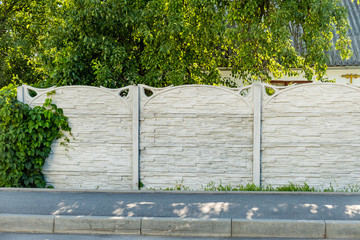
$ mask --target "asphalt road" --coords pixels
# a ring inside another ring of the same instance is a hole
[[[360,220],[360,194],[320,193],[241,193],[237,192],[229,193],[223,193],[219,192],[213,193],[173,192],[98,192],[94,191],[86,192],[63,191],[49,190],[44,191],[4,189],[0,189],[0,213],[13,214],[58,215],[109,216],[136,217],[169,217],[192,218],[231,218],[254,219],[283,219],[306,220]]]

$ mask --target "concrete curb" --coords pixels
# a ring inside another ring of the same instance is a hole
[[[261,219],[253,220],[222,218],[216,219],[180,218],[156,217],[152,218],[144,217],[116,217],[94,216],[58,216],[36,215],[4,214],[0,214],[0,232],[42,233],[96,234],[150,235],[157,236],[182,236],[205,237],[266,237],[279,238],[283,237],[300,238],[313,238],[317,239],[330,238],[358,238],[360,235],[360,221],[328,220],[277,220]]]
[[[54,223],[54,216],[42,215],[32,215],[4,214],[0,214],[0,232],[20,232],[43,233],[53,233]]]
[[[326,234],[325,221],[319,220],[253,220],[233,219],[232,224],[232,237],[273,237],[280,238],[284,237],[293,238],[316,238],[321,239],[325,238]]]
[[[156,217],[154,218],[143,218],[142,221],[141,231],[142,235],[165,236],[182,236],[205,237],[231,237],[231,218],[217,219],[204,219],[188,218],[184,219],[178,218],[162,218]]]
[[[129,218],[123,217],[113,217],[95,216],[97,217],[89,216],[80,216],[76,217],[70,216],[56,216],[54,219],[54,226],[53,233],[61,233],[84,234],[117,234],[136,235],[140,235],[141,223],[141,217],[133,217]]]
[[[344,220],[340,221],[326,221],[326,229],[327,237],[330,238],[360,238],[360,221],[347,221]]]

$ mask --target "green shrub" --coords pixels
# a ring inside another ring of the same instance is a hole
[[[64,143],[70,140],[65,136],[65,132],[70,132],[70,128],[67,121],[67,117],[63,113],[62,109],[58,108],[53,104],[51,99],[47,98],[43,106],[39,106],[32,108],[16,100],[16,88],[13,84],[8,86],[0,89],[0,187],[45,187],[46,185],[42,172],[42,168],[51,150],[50,146],[54,139],[60,138],[64,136]]]

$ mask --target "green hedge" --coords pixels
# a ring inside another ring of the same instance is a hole
[[[54,140],[58,138],[63,138],[62,142],[66,144],[69,140],[65,133],[71,130],[68,124],[67,118],[63,113],[62,109],[53,104],[51,98],[47,98],[43,106],[38,106],[33,108],[16,100],[16,86],[12,85],[8,85],[0,90],[0,187],[45,187],[46,183],[42,172],[42,168],[51,150],[51,145]]]

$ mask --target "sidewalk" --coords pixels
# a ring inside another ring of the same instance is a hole
[[[178,192],[144,191],[65,191],[50,189],[10,189],[0,188],[0,231],[5,232],[67,233],[98,234],[121,234],[183,236],[234,237],[269,237],[330,238],[360,238],[360,193],[314,193],[234,192]]]

